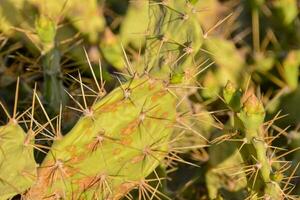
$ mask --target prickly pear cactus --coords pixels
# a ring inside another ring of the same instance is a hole
[[[165,84],[158,80],[146,78],[134,79],[118,88],[113,91],[108,95],[85,112],[84,116],[80,119],[72,130],[62,139],[54,142],[51,150],[43,162],[38,171],[38,180],[34,187],[29,191],[28,196],[31,199],[38,199],[47,198],[54,199],[58,197],[68,199],[72,198],[79,199],[118,199],[122,197],[133,188],[143,185],[145,179],[162,161],[168,152],[168,140],[172,131],[176,116],[175,108],[175,99],[165,88]]]
[[[149,24],[149,28],[152,32],[148,38],[148,50],[146,54],[147,58],[147,64],[148,68],[146,70],[156,75],[162,76],[161,72],[167,72],[163,75],[169,75],[170,73],[174,83],[179,82],[184,75],[186,68],[194,66],[193,59],[202,46],[203,40],[203,34],[200,23],[197,21],[198,13],[198,2],[191,2],[183,0],[172,0],[170,1],[158,0],[150,4],[149,12],[152,19]]]
[[[145,41],[145,36],[147,33],[149,21],[149,15],[148,17],[149,9],[149,4],[150,4],[148,0],[139,0],[141,1],[137,1],[131,2],[128,9],[124,20],[121,27],[120,33],[120,37],[122,42],[124,46],[126,46],[130,43],[137,49],[141,48],[144,45]]]

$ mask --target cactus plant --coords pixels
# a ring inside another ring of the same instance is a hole
[[[215,200],[264,199],[271,200],[299,199],[299,81],[299,20],[297,16],[299,11],[296,0],[256,0],[246,1],[226,0],[140,0],[136,1],[92,0],[83,3],[77,0],[60,1],[14,0],[0,0],[0,101],[4,111],[0,115],[0,199],[140,199],[210,199]],[[14,81],[19,82],[18,75],[22,82],[19,88],[18,112],[11,93]],[[99,61],[100,68],[93,66]],[[91,57],[86,62],[83,57]]]
[[[36,134],[32,132],[31,124],[27,137],[23,131],[16,123],[15,117],[11,118],[10,123],[1,128],[1,154],[2,152],[1,178],[2,184],[1,191],[7,191],[2,195],[4,199],[15,194],[22,194],[32,185],[26,196],[31,199],[50,198],[62,197],[67,199],[71,197],[89,199],[98,198],[102,199],[111,198],[118,199],[124,196],[131,190],[137,187],[144,187],[155,196],[161,193],[154,194],[146,178],[158,165],[163,163],[163,159],[168,155],[169,143],[176,119],[176,111],[175,107],[176,99],[167,89],[168,85],[160,80],[147,77],[134,77],[130,81],[120,86],[102,99],[94,103],[90,108],[86,108],[86,100],[82,111],[84,115],[67,135],[56,138],[46,158],[38,169],[38,174],[36,175],[36,166],[33,156],[33,145],[29,145]],[[24,161],[18,167],[15,173],[6,179],[5,175],[16,162],[15,157],[6,158],[7,153],[14,154],[19,162]],[[20,186],[10,183],[16,176],[20,176]],[[80,76],[81,89],[84,98],[83,84]],[[40,102],[39,98],[34,90],[34,97]],[[33,100],[32,110],[35,109]],[[156,181],[160,182],[158,176]]]
[[[126,194],[131,189],[138,186],[162,161],[168,152],[168,140],[172,132],[175,121],[176,111],[171,107],[174,107],[175,100],[173,96],[165,90],[165,86],[161,81],[147,78],[137,78],[125,84],[123,84],[91,107],[84,111],[84,116],[80,119],[72,130],[62,139],[55,141],[50,151],[38,171],[38,180],[34,187],[31,188],[28,195],[31,199],[39,199],[54,196],[59,196],[63,198],[77,198],[91,199],[96,198],[105,199],[109,198],[118,199]]]

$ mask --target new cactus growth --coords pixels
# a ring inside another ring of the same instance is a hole
[[[286,185],[282,188],[282,181],[284,176],[291,177],[294,175],[283,174],[279,169],[278,163],[280,163],[280,158],[286,154],[281,155],[277,157],[270,153],[271,151],[270,141],[276,139],[272,137],[268,137],[267,131],[264,127],[265,110],[262,103],[254,94],[250,94],[248,98],[242,103],[242,94],[241,90],[235,88],[235,86],[229,81],[223,91],[224,100],[232,110],[234,112],[232,129],[233,127],[237,134],[230,135],[228,138],[221,140],[214,140],[217,141],[222,141],[227,143],[230,141],[238,141],[242,143],[238,149],[243,161],[242,164],[237,161],[232,160],[229,169],[234,169],[239,172],[232,174],[246,174],[248,186],[245,187],[250,199],[258,199],[262,198],[267,199],[276,199],[291,198],[283,192]],[[226,170],[226,165],[220,167],[220,168],[225,167]],[[214,191],[213,195],[217,195]]]
[[[243,127],[243,131],[245,135],[244,139],[247,145],[248,149],[246,160],[253,160],[249,162],[254,164],[261,180],[264,184],[264,190],[263,197],[268,198],[274,197],[279,198],[282,196],[275,187],[279,187],[276,182],[272,182],[271,175],[272,171],[272,167],[271,162],[267,156],[267,152],[268,146],[265,140],[264,131],[263,133],[262,126],[264,121],[265,113],[262,103],[258,100],[256,96],[252,95],[244,102],[243,107],[237,117],[242,121]],[[252,180],[254,186],[256,184],[260,184],[258,179]],[[260,196],[262,194],[259,194],[260,188],[256,195]],[[272,189],[273,187],[273,192],[271,193]]]

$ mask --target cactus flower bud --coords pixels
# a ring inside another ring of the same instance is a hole
[[[253,93],[244,103],[241,111],[238,115],[238,116],[241,120],[242,121],[245,128],[251,130],[257,130],[262,123],[263,123],[265,116],[265,111],[262,102],[259,100],[257,98]]]

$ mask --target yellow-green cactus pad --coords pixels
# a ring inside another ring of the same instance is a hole
[[[78,122],[75,126],[62,140],[56,141],[52,147],[51,151],[47,156],[38,172],[38,182],[29,193],[30,199],[41,199],[53,196],[69,199],[73,198],[78,199],[119,199],[132,189],[138,186],[162,161],[168,152],[168,139],[172,133],[176,115],[175,104],[175,98],[165,89],[165,85],[161,81],[149,79],[136,79],[114,90],[103,99],[95,104]]]
[[[21,194],[25,192],[34,182],[36,178],[36,165],[33,154],[33,147],[26,144],[26,135],[21,127],[13,122],[11,122],[4,126],[0,127],[0,199],[6,199],[12,197],[17,194]]]

